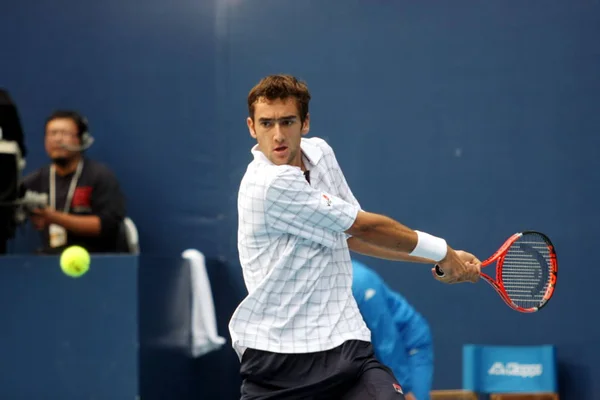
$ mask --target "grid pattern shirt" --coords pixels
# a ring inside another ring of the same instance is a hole
[[[252,149],[254,159],[249,165],[241,183],[238,195],[238,251],[248,294],[235,311],[229,323],[233,346],[240,358],[246,348],[281,353],[304,353],[322,351],[336,347],[349,339],[370,341],[370,333],[361,315],[352,293],[352,266],[345,231],[352,225],[361,207],[349,188],[330,146],[320,138],[302,138],[301,147],[306,167],[310,172],[310,184],[299,167],[272,164],[256,146]]]

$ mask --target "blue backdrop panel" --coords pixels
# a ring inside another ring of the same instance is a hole
[[[0,333],[0,399],[33,399],[52,398],[67,400],[96,399],[134,400],[138,394],[138,327],[137,276],[138,258],[133,256],[105,257],[93,257],[91,267],[87,274],[77,279],[62,274],[56,257],[0,257],[0,314],[4,318]]]

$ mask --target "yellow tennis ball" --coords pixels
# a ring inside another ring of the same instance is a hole
[[[90,263],[90,256],[88,252],[85,248],[78,246],[70,246],[62,252],[60,259],[60,265],[63,272],[67,275],[73,277],[80,277],[88,271]]]

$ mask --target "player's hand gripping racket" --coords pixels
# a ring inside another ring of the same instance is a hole
[[[496,280],[482,272],[481,276],[495,289],[508,306],[519,312],[528,313],[535,312],[545,306],[554,293],[557,280],[557,260],[554,247],[549,238],[542,233],[533,231],[524,231],[513,235],[489,258],[481,263],[481,268],[486,267],[496,261]],[[444,272],[437,264],[435,268],[437,276],[443,276]]]

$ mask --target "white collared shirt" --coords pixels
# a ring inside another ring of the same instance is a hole
[[[240,358],[246,348],[282,353],[304,353],[328,350],[352,339],[370,341],[370,333],[360,313],[352,293],[352,266],[345,231],[352,225],[361,207],[348,186],[331,147],[321,138],[302,138],[301,149],[310,173],[310,185],[299,167],[273,164],[256,146],[251,150],[255,158],[249,165],[241,183],[238,196],[238,249],[245,283],[249,293],[234,312],[229,324],[233,345]]]

